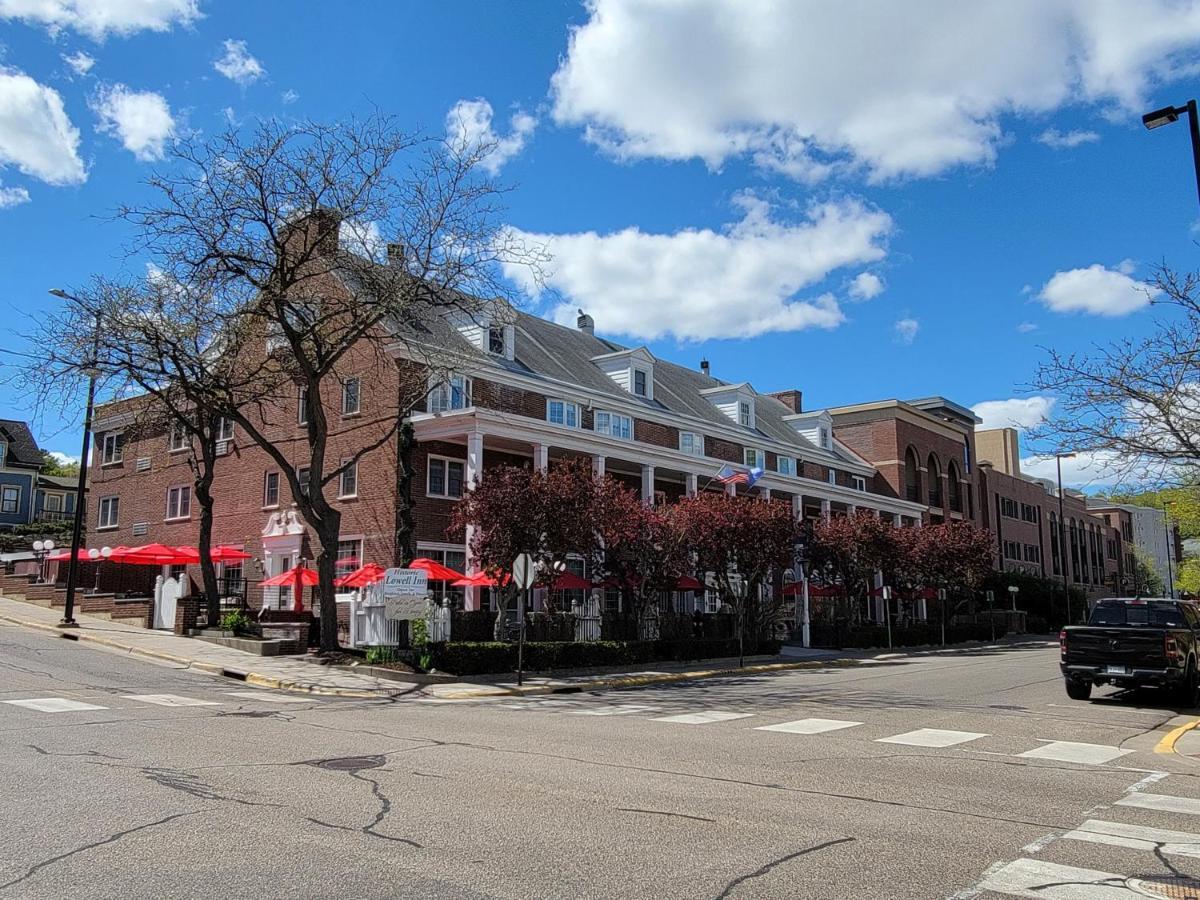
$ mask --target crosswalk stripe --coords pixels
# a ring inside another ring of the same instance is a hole
[[[1112,746],[1064,741],[1046,741],[1044,746],[1019,754],[1021,758],[1040,759],[1078,763],[1089,765],[1099,765],[1133,752]]]
[[[1146,895],[1124,887],[1125,877],[1121,875],[1025,858],[1021,858],[991,873],[978,885],[979,889],[1013,896],[1039,898],[1046,900],[1143,900]]]
[[[148,694],[146,695],[125,695],[125,699],[134,700],[140,702],[169,707],[207,706],[222,705],[216,701],[203,700],[168,694]]]
[[[1182,814],[1193,815],[1200,815],[1200,800],[1141,792],[1133,792],[1116,801],[1116,805]]]
[[[655,707],[632,704],[624,704],[622,705],[617,705],[570,711],[574,715],[601,716],[612,716],[625,715],[634,713],[651,711]]]
[[[989,735],[982,733],[978,733],[937,729],[920,729],[893,736],[879,739],[876,742],[935,748],[943,748],[980,739]]]
[[[859,726],[861,722],[815,718],[808,718],[779,724],[757,727],[755,730],[811,735],[824,733]]]
[[[1200,835],[1135,825],[1097,820],[1087,820],[1078,828],[1063,834],[1064,839],[1095,843],[1181,856],[1200,857]]]
[[[263,691],[238,691],[236,692],[225,692],[231,696],[252,700],[257,700],[270,703],[278,703],[282,704],[293,703],[309,703],[320,702],[313,698],[303,698],[270,693]]]
[[[7,704],[46,713],[56,713],[78,711],[104,710],[108,707],[63,698],[49,697],[1,701]]]
[[[657,718],[654,721],[684,724],[701,725],[750,717],[754,714],[714,710],[702,712],[686,714]]]

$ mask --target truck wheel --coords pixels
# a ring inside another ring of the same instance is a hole
[[[1197,696],[1197,674],[1193,660],[1189,659],[1184,678],[1177,689],[1178,701],[1183,708],[1190,708],[1196,706]]]
[[[1065,682],[1067,695],[1074,700],[1089,700],[1092,689],[1092,685],[1091,681],[1073,680],[1069,679]]]

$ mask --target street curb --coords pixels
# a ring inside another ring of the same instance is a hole
[[[156,661],[170,662],[184,667],[262,687],[321,696],[333,696],[354,699],[388,699],[410,692],[398,690],[369,691],[335,688],[325,688],[254,672],[241,670],[154,650],[142,648],[83,632],[16,618],[10,615],[0,614],[0,621],[50,633],[67,640],[92,643]]]
[[[1200,718],[1175,728],[1174,728],[1163,737],[1156,746],[1154,752],[1163,754],[1176,752],[1176,744],[1186,733],[1200,726]]]

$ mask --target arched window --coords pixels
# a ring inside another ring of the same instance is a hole
[[[939,462],[935,454],[931,453],[928,458],[927,470],[928,486],[928,505],[935,508],[941,508],[943,504],[941,485],[941,471]]]
[[[919,464],[917,456],[913,448],[909,447],[906,451],[905,458],[904,484],[905,486],[904,495],[907,500],[915,502],[920,502],[921,497]]]
[[[962,487],[959,478],[959,471],[954,459],[948,463],[947,471],[948,475],[948,495],[950,510],[962,513],[963,509],[963,502]]]

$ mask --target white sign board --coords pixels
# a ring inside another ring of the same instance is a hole
[[[428,574],[424,569],[388,568],[383,582],[384,618],[390,620],[411,620],[421,618],[425,615]]]
[[[532,586],[535,575],[535,569],[532,557],[526,553],[522,553],[513,561],[512,574],[514,583],[518,588],[523,590]]]

